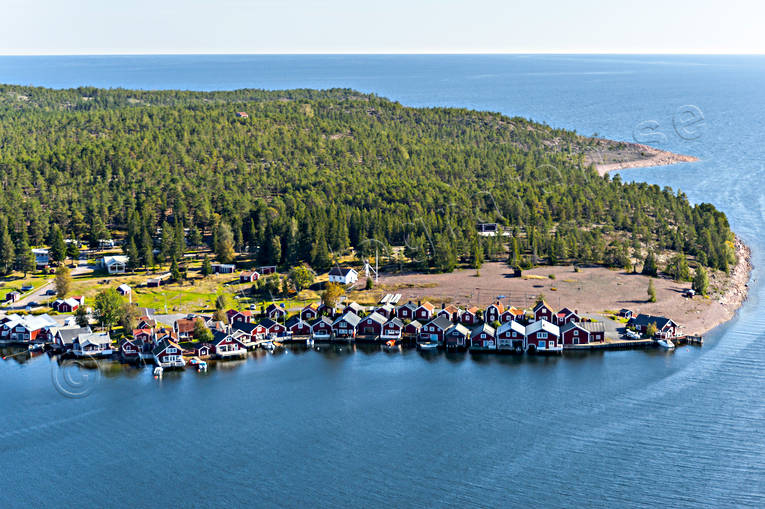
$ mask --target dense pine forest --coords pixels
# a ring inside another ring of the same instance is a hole
[[[63,90],[0,85],[0,270],[28,264],[28,247],[59,244],[62,236],[97,244],[99,239],[118,238],[135,265],[150,265],[190,246],[226,244],[263,264],[294,264],[303,260],[317,269],[326,269],[340,253],[398,247],[389,257],[430,270],[451,270],[460,262],[479,266],[484,257],[503,257],[515,265],[573,262],[628,267],[651,251],[677,251],[713,268],[727,270],[734,261],[731,232],[725,215],[709,204],[691,205],[681,192],[599,176],[584,154],[599,141],[534,122],[493,113],[445,108],[409,108],[385,99],[348,90],[237,91],[225,92],[139,91],[86,88]],[[506,229],[507,237],[484,238],[477,234],[476,223],[496,222]],[[217,250],[222,260],[234,255],[225,247]]]

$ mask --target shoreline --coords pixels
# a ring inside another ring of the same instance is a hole
[[[743,242],[739,236],[734,234],[734,245],[737,262],[727,279],[724,290],[716,298],[713,304],[719,306],[719,317],[709,322],[701,322],[697,324],[698,329],[693,333],[700,335],[706,334],[717,327],[731,320],[747,299],[749,290],[749,282],[752,270],[751,257],[751,249]],[[696,156],[684,155],[662,150],[644,144],[631,144],[650,156],[643,159],[595,165],[600,177],[612,172],[627,169],[665,166],[700,161]],[[695,322],[690,322],[689,326]]]
[[[650,167],[665,166],[682,163],[694,162],[699,161],[698,157],[665,151],[647,145],[637,144],[631,144],[635,147],[648,154],[650,157],[634,160],[601,164],[596,164],[596,169],[601,177],[611,172],[626,169]]]
[[[751,250],[736,234],[734,242],[735,250],[737,258],[737,263],[728,277],[727,286],[721,295],[716,299],[715,304],[719,305],[723,313],[720,319],[714,321],[710,324],[705,324],[705,328],[700,329],[699,334],[705,334],[717,327],[731,320],[747,300],[749,291],[749,283],[753,267],[751,261]]]

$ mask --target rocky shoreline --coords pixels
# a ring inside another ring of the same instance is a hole
[[[731,319],[746,300],[748,296],[750,275],[752,271],[751,256],[751,249],[736,235],[734,244],[737,258],[737,262],[726,282],[727,286],[717,301],[725,312],[725,316],[715,326],[723,323]],[[711,330],[714,326],[705,331]]]
[[[636,159],[595,165],[598,173],[602,176],[610,172],[625,169],[672,165],[673,164],[699,161],[697,157],[663,151],[647,145],[633,144],[634,147],[640,150],[641,154],[648,154]]]

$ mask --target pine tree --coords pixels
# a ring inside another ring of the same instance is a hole
[[[98,215],[91,215],[91,222],[92,220],[90,231],[88,237],[88,242],[91,248],[95,249],[99,247],[99,241],[103,239],[110,239],[111,237],[102,220]]]
[[[71,242],[67,244],[67,255],[73,262],[79,259],[80,253],[79,244],[77,240],[73,238]]]
[[[691,279],[690,275],[690,271],[685,254],[676,254],[671,260],[667,268],[667,273],[669,273],[675,281],[688,281]]]
[[[453,243],[452,242],[448,235],[440,235],[436,244],[434,256],[434,267],[440,272],[444,272],[448,273],[453,271],[456,267],[457,263],[457,258]]]
[[[311,252],[311,265],[321,271],[327,270],[331,265],[332,261],[331,261],[326,241],[322,235],[314,243]]]
[[[480,269],[483,263],[484,259],[483,247],[482,246],[478,239],[474,239],[473,241],[471,262],[472,260],[472,267],[475,269]]]
[[[174,244],[173,257],[177,260],[182,260],[186,249],[185,229],[183,223],[179,222],[176,225],[174,237]]]
[[[127,247],[125,253],[128,258],[127,266],[130,271],[135,271],[139,267],[140,263],[140,256],[134,238],[130,237],[128,240]]]
[[[7,221],[3,218],[2,223],[0,226],[0,268],[3,274],[5,275],[9,274],[13,266],[15,259],[15,251],[14,244],[10,235],[9,234],[7,226]]]
[[[173,258],[172,261],[170,269],[171,275],[174,281],[179,282],[182,280],[182,275],[177,262],[175,258]]]
[[[650,280],[649,278],[649,283],[647,291],[647,293],[649,297],[649,302],[656,302],[656,291],[654,285],[652,277]]]
[[[67,253],[67,246],[62,232],[58,225],[54,223],[49,241],[50,245],[50,258],[56,262],[62,262],[66,259]]]
[[[206,254],[203,259],[201,270],[202,276],[206,277],[212,274],[212,266],[209,258]]]
[[[23,272],[24,276],[25,277],[36,268],[36,259],[29,245],[28,235],[26,229],[22,228],[16,252],[16,258],[15,262],[16,270]]]
[[[649,252],[645,259],[642,270],[642,274],[654,277],[658,275],[658,267],[657,263],[656,258],[653,252]]]
[[[693,290],[698,294],[703,296],[707,295],[709,283],[708,275],[706,271],[703,266],[699,266],[696,270],[692,285]]]
[[[148,229],[144,229],[142,239],[142,260],[145,268],[154,267],[153,241],[148,231]]]
[[[166,220],[162,225],[161,247],[158,259],[160,263],[172,258],[175,247],[175,232],[171,225]]]
[[[192,226],[189,232],[189,243],[192,248],[198,248],[202,245],[203,241],[202,236],[199,230],[196,225],[192,225]]]
[[[271,239],[270,248],[270,263],[274,265],[281,265],[282,251],[280,236],[276,235]]]

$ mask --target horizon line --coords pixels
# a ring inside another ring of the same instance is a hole
[[[477,51],[462,51],[458,50],[440,51],[425,51],[421,50],[401,51],[373,51],[336,52],[296,51],[252,52],[246,51],[220,52],[172,51],[150,52],[36,52],[6,53],[0,52],[0,57],[9,57],[100,56],[354,56],[375,56],[440,55],[473,55],[477,56],[494,55],[511,55],[515,56],[530,55],[592,55],[617,56],[621,55],[638,56],[642,55],[647,56],[765,56],[765,52],[711,52],[689,51],[665,51],[655,52],[633,51],[577,51],[567,50],[545,51],[497,51],[493,50]]]

